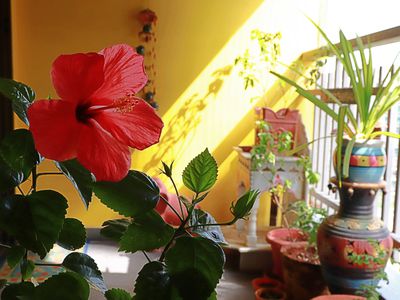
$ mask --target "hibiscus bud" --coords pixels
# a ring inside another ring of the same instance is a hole
[[[145,47],[143,45],[139,45],[141,46],[136,47],[136,52],[141,55],[144,55],[145,53]]]

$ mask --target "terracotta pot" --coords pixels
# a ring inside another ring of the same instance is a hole
[[[286,228],[276,228],[271,230],[267,233],[266,238],[267,242],[271,245],[273,261],[273,273],[277,276],[282,279],[283,277],[281,253],[281,247],[287,245],[296,244],[301,243],[305,245],[307,244],[307,237],[301,230],[293,228],[290,229]]]
[[[286,299],[286,295],[284,291],[278,288],[261,288],[255,291],[255,299],[258,300],[284,300]]]
[[[284,281],[285,283],[285,290],[287,294],[287,298],[293,300],[307,300],[327,292],[326,284],[322,276],[321,269],[315,248],[312,248],[307,245],[296,244],[292,245],[283,246],[281,250],[282,256]]]
[[[323,295],[310,299],[313,300],[366,300],[366,298],[364,297],[357,296],[353,295],[337,294],[335,295]]]
[[[268,277],[260,277],[252,280],[252,282],[253,290],[255,291],[262,288],[276,288],[283,289],[283,284],[281,281]]]
[[[361,285],[377,285],[379,280],[376,279],[376,275],[385,267],[387,260],[390,256],[393,244],[389,231],[382,221],[373,217],[373,204],[376,192],[386,186],[384,182],[378,184],[372,183],[360,183],[342,182],[342,186],[339,190],[340,196],[340,206],[338,214],[326,218],[319,228],[317,241],[319,255],[321,262],[323,274],[331,292],[337,294],[355,294]],[[355,263],[353,259],[354,255],[364,255],[377,256],[376,246],[370,241],[372,240],[378,243],[380,249],[385,251],[387,255],[380,263],[363,264]],[[336,185],[338,181],[332,180]]]

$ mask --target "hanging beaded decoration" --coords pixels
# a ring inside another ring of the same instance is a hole
[[[158,103],[155,101],[156,89],[155,81],[156,75],[155,63],[156,59],[155,45],[156,41],[155,30],[157,18],[156,13],[149,9],[145,9],[140,12],[138,16],[138,19],[142,26],[142,29],[139,33],[139,39],[143,44],[139,45],[136,49],[137,53],[145,57],[144,62],[144,66],[148,77],[148,81],[145,87],[142,92],[142,98],[146,100],[153,108],[158,109]]]

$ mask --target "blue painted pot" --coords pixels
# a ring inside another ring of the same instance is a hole
[[[345,181],[354,182],[373,183],[377,183],[381,181],[386,167],[386,154],[383,141],[377,140],[360,140],[355,143],[350,157],[349,176]],[[343,140],[342,156],[343,158],[348,141],[348,140]],[[336,153],[334,156],[334,164],[336,167]]]

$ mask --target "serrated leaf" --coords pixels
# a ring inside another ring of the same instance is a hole
[[[35,192],[28,196],[16,195],[8,196],[0,199],[0,228],[16,238],[22,246],[38,254],[43,258],[52,247],[57,240],[60,232],[62,228],[67,206],[67,200],[60,194],[54,191],[48,190]]]
[[[246,218],[250,214],[256,200],[259,195],[260,194],[258,190],[254,191],[255,190],[250,190],[243,195],[235,202],[231,203],[231,212],[233,216],[234,216],[236,220]]]
[[[21,275],[23,279],[23,280],[27,280],[31,278],[34,270],[35,266],[34,262],[30,260],[26,260],[25,262],[24,259],[21,263]]]
[[[179,290],[180,296],[184,299],[203,300],[211,296],[215,289],[222,275],[225,258],[223,251],[218,244],[211,240],[201,237],[181,237],[176,240],[176,244],[167,252],[166,257],[167,270],[171,277],[173,285]]]
[[[126,291],[121,289],[114,288],[107,291],[106,290],[105,296],[107,300],[132,300],[132,296]]]
[[[218,169],[217,164],[215,160],[206,148],[202,153],[195,157],[188,165],[185,169],[183,173],[183,182],[185,186],[191,190],[196,193],[200,193],[209,190],[215,183],[217,179]]]
[[[13,80],[4,78],[0,78],[0,93],[3,94],[7,98],[11,100],[13,110],[16,114],[25,124],[29,125],[29,123],[26,112],[28,107],[29,107],[35,98],[35,94],[31,88],[24,84]]]
[[[7,251],[8,252],[7,257],[7,262],[10,268],[13,269],[16,265],[20,263],[20,262],[24,256],[26,251],[26,249],[21,246],[17,246],[14,246]]]
[[[76,159],[66,161],[62,162],[56,162],[56,165],[60,171],[64,173],[66,176],[72,183],[78,192],[86,208],[88,208],[90,203],[92,199],[93,187],[94,179],[90,171],[83,167]]]
[[[153,210],[143,215],[135,217],[134,219],[122,236],[120,242],[120,247],[119,251],[129,252],[133,253],[140,250],[147,251],[156,249],[166,245],[171,239],[174,233],[174,229],[169,225],[165,223],[158,213]]]
[[[22,171],[16,171],[12,170],[4,160],[0,157],[0,192],[6,192],[17,186],[23,182],[26,179]]]
[[[159,199],[159,188],[155,181],[150,177],[144,173],[137,171],[131,170],[123,180],[119,182],[96,182],[94,185],[94,191],[96,195],[105,205],[114,210],[127,217],[139,215],[151,210],[155,207]]]
[[[89,256],[83,253],[74,252],[66,256],[62,264],[66,268],[69,270],[77,273],[86,279],[91,286],[97,289],[103,293],[108,289],[105,284],[101,273],[97,265],[93,259]]]
[[[126,230],[131,223],[129,219],[116,219],[114,220],[109,220],[103,223],[103,227],[100,232],[101,234],[102,235],[117,242],[119,242],[119,241]]]
[[[5,287],[1,295],[1,299],[4,300],[31,300],[35,299],[34,295],[35,291],[35,288],[32,282],[21,282],[21,283],[8,285],[9,286]]]
[[[64,273],[60,273],[51,277],[37,287],[35,289],[35,300],[77,300],[88,300],[89,296],[89,286],[82,276],[78,274],[71,272],[66,272]]]
[[[68,250],[75,250],[80,248],[84,246],[86,242],[86,231],[84,225],[79,220],[72,218],[66,218],[64,222],[63,226],[58,238],[57,243],[60,246]]]
[[[206,238],[210,239],[219,244],[226,244],[226,241],[224,237],[220,226],[203,226],[206,224],[214,224],[218,222],[213,218],[211,214],[200,209],[194,209],[189,224],[192,228],[191,229],[192,232]]]
[[[171,294],[171,280],[166,268],[164,264],[157,261],[153,261],[145,265],[139,273],[135,286],[135,294],[134,299],[137,300],[149,300],[147,299],[157,300],[172,299]]]

